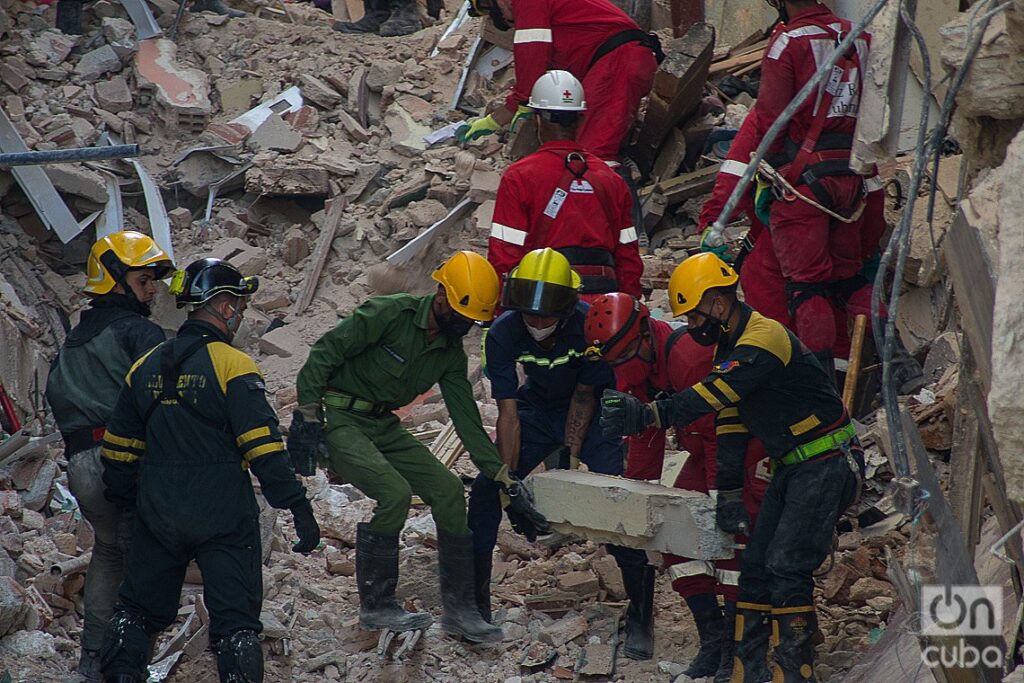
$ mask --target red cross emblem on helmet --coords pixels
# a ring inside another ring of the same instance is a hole
[[[572,97],[572,92],[568,89],[563,92],[563,98],[567,101],[571,101]]]

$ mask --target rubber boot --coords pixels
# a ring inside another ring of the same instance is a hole
[[[59,0],[57,4],[55,27],[66,35],[80,35],[82,32],[82,15],[83,5],[81,0]]]
[[[360,600],[359,622],[362,627],[368,630],[389,630],[399,632],[429,628],[433,617],[428,613],[415,613],[404,610],[394,599],[399,576],[398,557],[398,535],[385,535],[370,531],[367,523],[359,523],[357,527],[356,568],[357,584]]]
[[[335,31],[345,33],[378,33],[381,25],[389,16],[389,11],[387,7],[387,0],[364,0],[364,16],[357,21],[353,22],[335,22],[332,27]]]
[[[724,627],[723,615],[716,601],[714,609],[701,612],[695,612],[691,609],[699,635],[700,647],[697,655],[683,673],[691,678],[698,678],[714,675],[720,669],[722,644]]]
[[[774,647],[771,679],[773,683],[817,683],[813,668],[814,650],[812,639],[817,631],[817,621],[813,605],[800,607],[778,608],[772,610],[772,639]]]
[[[627,658],[638,660],[647,660],[653,658],[653,603],[655,568],[649,565],[634,567],[621,567],[622,576],[629,601],[626,617],[626,637],[623,652]]]
[[[490,585],[493,562],[493,553],[474,554],[474,592],[476,605],[482,619],[488,623],[492,622]]]
[[[925,386],[927,382],[924,376],[922,367],[906,348],[897,332],[895,347],[891,362],[891,376],[898,388],[898,395],[910,395],[915,393]]]
[[[736,601],[725,600],[723,614],[723,627],[719,663],[714,679],[714,683],[730,683],[733,667],[736,642]]]
[[[730,679],[731,683],[762,683],[770,679],[767,664],[767,655],[769,642],[771,605],[739,602],[736,605],[736,612],[734,636],[735,643],[733,665]]]
[[[438,530],[438,554],[443,613],[441,622],[442,630],[452,635],[460,636],[472,642],[497,642],[503,638],[502,629],[489,623],[482,619],[475,598],[476,583],[471,534],[459,535],[451,534]]]
[[[81,652],[80,659],[76,671],[79,677],[80,683],[102,683],[102,679],[100,658],[98,650],[88,650],[83,648]]]
[[[416,0],[389,0],[390,10],[390,15],[387,20],[382,23],[379,31],[381,36],[392,37],[412,34],[422,29],[423,25],[419,14]]]
[[[193,0],[191,8],[192,12],[209,11],[216,14],[233,18],[237,18],[246,16],[245,12],[228,7],[223,0]]]

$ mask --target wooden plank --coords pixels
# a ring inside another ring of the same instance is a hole
[[[673,128],[662,145],[661,150],[654,164],[651,175],[655,182],[674,177],[677,173],[686,156],[687,151],[686,136],[679,128]]]
[[[333,240],[344,213],[347,202],[343,195],[335,194],[331,200],[331,205],[328,210],[310,262],[311,266],[303,283],[299,295],[292,308],[292,313],[296,315],[301,314],[311,302],[318,286],[321,274],[328,258]]]
[[[950,478],[959,485],[950,486],[949,495],[949,504],[959,524],[969,550],[973,551],[979,539],[983,498],[982,481],[983,467],[977,418],[972,409],[958,408],[954,420],[954,434],[950,460]]]
[[[662,184],[662,190],[670,207],[692,198],[712,191],[718,174],[719,166],[718,164],[679,176],[668,183]]]
[[[990,389],[993,370],[989,351],[992,347],[993,316],[995,297],[995,284],[991,275],[993,270],[977,229],[971,225],[962,208],[956,215],[946,237],[945,244],[945,256],[961,316],[963,329],[972,348],[978,351],[975,357],[982,379],[984,394]]]
[[[736,70],[753,65],[759,64],[764,56],[765,48],[761,48],[756,50],[720,61],[712,64],[709,69],[709,78],[736,72]]]
[[[696,24],[681,38],[675,39],[665,44],[665,51],[668,56],[656,73],[644,120],[632,155],[644,173],[650,172],[660,150],[662,142],[672,129],[692,116],[699,108],[714,48],[715,36],[714,29],[706,24]]]

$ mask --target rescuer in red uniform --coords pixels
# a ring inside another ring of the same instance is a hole
[[[502,279],[531,250],[550,247],[564,254],[582,278],[582,299],[588,302],[602,293],[622,291],[635,296],[641,296],[640,276],[643,270],[632,212],[632,199],[626,183],[598,157],[576,140],[580,117],[589,105],[584,98],[584,88],[573,75],[565,71],[550,71],[542,76],[534,86],[529,101],[531,109],[537,112],[540,149],[509,167],[503,175],[497,194],[487,257]]]
[[[503,107],[489,115],[470,121],[460,134],[462,140],[471,140],[494,133],[510,123],[514,126],[531,112],[527,103],[533,84],[549,69],[567,70],[581,81],[589,96],[592,115],[583,118],[577,139],[582,146],[606,161],[616,162],[642,99],[650,92],[658,62],[663,56],[657,37],[640,30],[635,22],[608,0],[471,0],[471,15],[488,15],[500,30],[514,25],[514,44],[515,84]]]
[[[653,401],[659,396],[678,392],[698,383],[712,372],[714,347],[698,345],[682,328],[674,328],[666,322],[652,318],[647,307],[635,298],[624,293],[613,293],[598,298],[589,309],[585,324],[586,341],[593,346],[588,352],[613,366],[618,390],[632,395],[645,402]],[[683,673],[692,678],[716,675],[715,681],[728,681],[733,667],[733,652],[740,556],[738,551],[735,558],[711,562],[672,555],[665,556],[667,570],[674,590],[686,601],[696,623],[700,639],[700,651]],[[673,484],[677,488],[716,495],[717,454],[715,416],[707,415],[687,426],[676,428],[677,444],[690,454]],[[667,429],[652,427],[641,433],[628,437],[628,453],[625,478],[643,480],[661,479],[665,449]],[[765,450],[759,440],[751,439],[747,446],[744,468],[743,501],[752,524],[755,520],[769,480]],[[718,603],[717,594],[724,597],[724,614]],[[737,543],[746,544],[746,535],[737,535]]]

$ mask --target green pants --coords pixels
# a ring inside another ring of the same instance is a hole
[[[378,534],[398,534],[405,524],[412,495],[417,495],[430,506],[437,528],[449,534],[468,535],[464,486],[460,479],[441,464],[430,450],[401,426],[397,417],[391,414],[380,417],[370,417],[326,407],[326,438],[329,449],[329,468],[378,503],[369,527]]]

